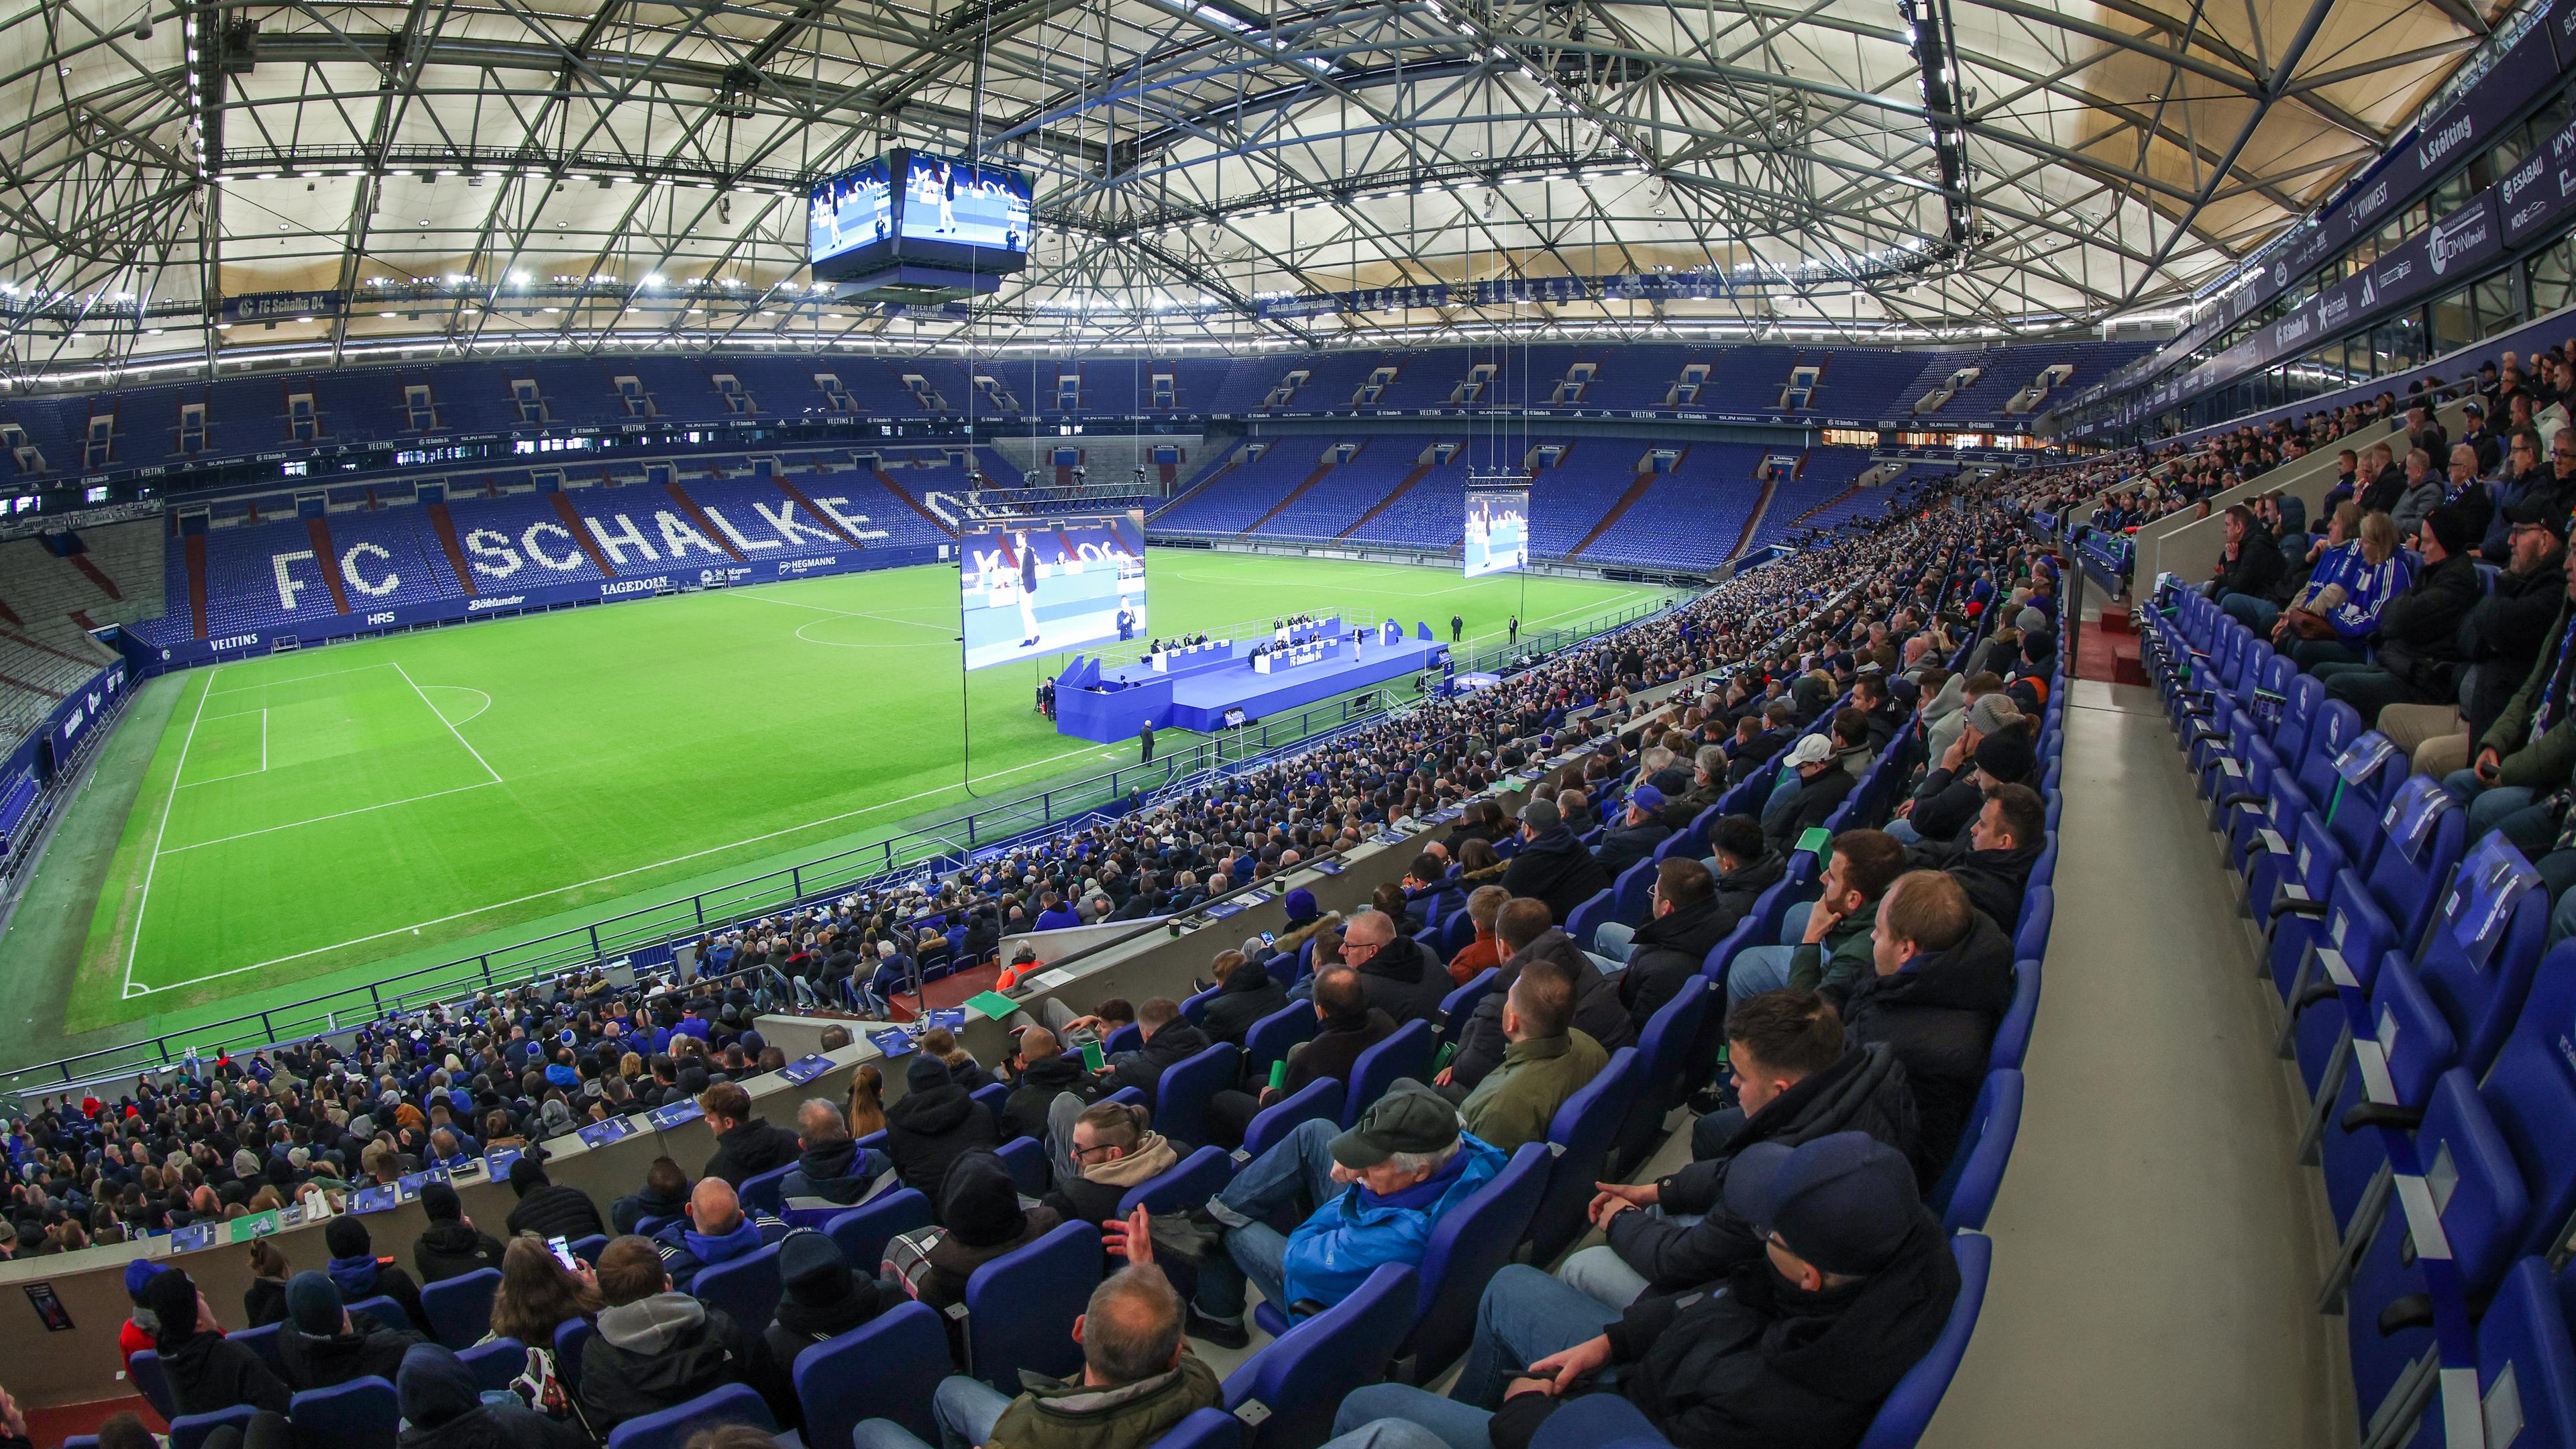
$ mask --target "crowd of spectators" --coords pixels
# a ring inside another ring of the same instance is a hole
[[[374,1372],[396,1382],[413,1444],[578,1443],[728,1382],[757,1388],[782,1426],[798,1423],[793,1356],[905,1300],[955,1304],[975,1268],[1070,1221],[1099,1222],[1119,1268],[1075,1325],[1082,1381],[1013,1398],[955,1378],[935,1404],[958,1441],[1020,1449],[1137,1445],[1217,1394],[1186,1339],[1241,1347],[1248,1289],[1296,1316],[1342,1300],[1380,1263],[1418,1260],[1438,1218],[1475,1193],[1640,1031],[1783,868],[1788,846],[1877,758],[1917,782],[1890,827],[1835,835],[1823,894],[1779,973],[1732,992],[1727,1070],[1702,1093],[1689,1180],[1601,1190],[1610,1248],[1533,1287],[1518,1268],[1495,1280],[1465,1377],[1449,1401],[1364,1390],[1374,1433],[1461,1437],[1456,1410],[1528,1423],[1601,1371],[1685,1447],[1734,1442],[1723,1423],[1803,1424],[1786,1442],[1846,1445],[1942,1322],[1959,1278],[1919,1192],[1946,1167],[2012,986],[2007,920],[2041,844],[2032,737],[2054,654],[2055,570],[1980,488],[1959,481],[1660,616],[1507,677],[931,880],[861,891],[694,942],[710,979],[624,990],[592,971],[402,1013],[340,1048],[304,1042],[190,1063],[107,1095],[59,1096],[7,1124],[9,1254],[66,1250],[289,1206],[328,1219],[329,1271],[294,1273],[263,1243],[241,1325],[282,1324],[278,1366],[231,1339],[181,1263],[136,1262],[123,1347],[158,1352],[183,1413],[244,1403],[282,1412],[291,1393]],[[791,1131],[758,1118],[740,1082],[785,1063],[751,1023],[763,1011],[884,994],[931,966],[992,960],[1004,935],[1081,921],[1161,916],[1457,806],[1462,812],[1368,909],[1329,915],[1292,890],[1287,934],[1216,954],[1204,1020],[1165,997],[1049,1016],[988,1067],[940,1031],[923,1035],[890,1110],[870,1064],[841,1099],[805,1101]],[[1210,1136],[1231,1147],[1262,1104],[1329,1076],[1487,966],[1498,976],[1432,1080],[1400,1082],[1350,1130],[1310,1121],[1246,1164],[1205,1207],[1170,1221],[1116,1218],[1118,1197],[1178,1159],[1146,1110],[1108,1099],[1292,1004],[1318,1021],[1277,1082],[1243,1081],[1209,1102]],[[544,1145],[592,1121],[689,1101],[702,1111],[711,1147],[696,1172],[667,1157],[611,1204],[547,1178]],[[827,1237],[744,1206],[742,1182],[784,1167],[791,1201],[850,1204],[898,1182],[931,1199],[938,1226],[894,1241],[882,1266],[849,1264]],[[419,1339],[421,1284],[497,1266],[491,1332],[530,1345],[516,1395],[486,1404],[453,1354]],[[514,1147],[508,1220],[477,1226],[443,1183],[421,1193],[428,1229],[409,1245],[374,1242],[352,1191]],[[1782,752],[1795,767],[1756,811],[1725,815],[1657,866],[1648,920],[1578,945],[1563,927],[1576,906]],[[741,1324],[688,1292],[699,1272],[774,1243],[784,1292],[774,1322]],[[1005,1130],[1044,1142],[1052,1185],[1032,1206],[995,1153]],[[1751,1345],[1794,1316],[1833,1368],[1794,1374]],[[1415,935],[1432,905],[1469,914],[1473,944],[1445,962]],[[575,1393],[549,1357],[554,1329],[578,1317],[594,1328]],[[1566,760],[1508,818],[1484,791],[1543,762]],[[1089,1070],[1078,1051],[1132,1021],[1141,1043]],[[594,1265],[561,1263],[548,1238],[611,1236]],[[1155,1255],[1187,1255],[1197,1284],[1184,1301]],[[1305,948],[1312,968],[1284,987],[1269,962]],[[1010,1088],[999,1120],[968,1093],[997,1080]],[[384,1323],[347,1305],[381,1296],[411,1321]],[[859,1442],[892,1449],[910,1436],[872,1421]]]

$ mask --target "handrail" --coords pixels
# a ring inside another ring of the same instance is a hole
[[[919,870],[961,864],[951,837],[962,833],[969,856],[1004,850],[1033,831],[1050,830],[1207,769],[1228,766],[1224,754],[1250,736],[1259,742],[1252,756],[1235,755],[1233,769],[1261,754],[1385,716],[1394,706],[1351,716],[1346,702],[1314,705],[1296,715],[1210,737],[1157,758],[1008,800],[864,845],[509,946],[225,1019],[46,1062],[0,1070],[0,1090],[20,1093],[72,1085],[77,1079],[169,1067],[191,1051],[205,1054],[303,1037],[467,990],[492,990],[610,962],[665,953],[672,943]],[[1540,656],[1665,613],[1676,605],[1668,601],[1632,605],[1562,629],[1524,632],[1517,645],[1472,656],[1464,672],[1508,664],[1516,656]]]

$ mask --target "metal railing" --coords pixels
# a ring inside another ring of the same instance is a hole
[[[424,1004],[625,960],[646,969],[668,959],[671,945],[809,902],[961,866],[968,857],[999,851],[1035,832],[1058,831],[1096,812],[1144,799],[1194,775],[1240,767],[1262,755],[1384,718],[1393,707],[1353,708],[1362,694],[1203,739],[1154,759],[992,804],[875,842],[523,942],[285,1004],[44,1063],[0,1070],[0,1091],[24,1094],[175,1065],[191,1054],[203,1057],[315,1036]],[[1630,605],[1565,628],[1524,632],[1516,646],[1481,651],[1462,664],[1460,672],[1496,671],[1523,657],[1540,657],[1663,614],[1678,600]],[[1373,692],[1403,694],[1399,706],[1419,697],[1393,682]]]

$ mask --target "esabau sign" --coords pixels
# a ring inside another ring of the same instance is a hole
[[[1033,187],[1027,172],[898,148],[818,183],[809,193],[809,261],[816,281],[851,281],[905,263],[969,268],[986,274],[1021,270],[1033,235]]]

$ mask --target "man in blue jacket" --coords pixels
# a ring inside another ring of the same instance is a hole
[[[1402,1081],[1371,1107],[1353,1130],[1339,1133],[1329,1121],[1308,1121],[1243,1169],[1204,1209],[1222,1228],[1223,1253],[1210,1253],[1201,1265],[1186,1332],[1221,1346],[1243,1348],[1249,1337],[1241,1322],[1247,1279],[1259,1285],[1264,1297],[1292,1317],[1337,1303],[1357,1289],[1377,1267],[1389,1263],[1420,1264],[1435,1223],[1489,1181],[1505,1164],[1502,1152],[1462,1130],[1455,1107],[1415,1082]],[[1318,1205],[1310,1217],[1285,1237],[1262,1220],[1299,1200],[1301,1194]]]

